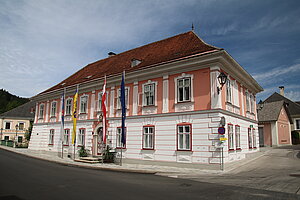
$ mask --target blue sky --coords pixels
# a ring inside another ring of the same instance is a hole
[[[0,0],[0,87],[5,89],[14,94],[24,97],[30,97],[58,83],[89,63],[105,58],[110,51],[118,53],[191,30],[191,23],[195,25],[195,31],[204,41],[215,46],[223,48],[258,81],[265,91],[257,95],[258,100],[263,100],[274,92],[279,92],[278,86],[284,85],[286,97],[296,101],[300,101],[300,1],[296,0],[178,0],[80,0]]]

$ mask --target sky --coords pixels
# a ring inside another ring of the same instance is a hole
[[[257,101],[265,99],[273,93],[279,91],[278,86],[285,86],[285,95],[292,100],[300,102],[300,0],[163,0],[6,0],[0,0],[0,87],[16,95],[23,97],[31,97],[57,84],[88,64],[107,57],[107,53],[111,51],[118,53],[182,33],[190,31],[193,23],[197,34],[207,43],[225,49],[247,72],[251,74],[265,90],[257,95]]]

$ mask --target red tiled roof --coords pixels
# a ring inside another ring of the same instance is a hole
[[[111,57],[106,58],[87,65],[83,68],[66,79],[60,83],[41,93],[41,94],[58,89],[64,87],[73,85],[81,83],[86,81],[104,77],[104,75],[112,75],[120,73],[124,70],[129,71],[135,70],[152,65],[158,64],[162,62],[165,62],[195,54],[220,49],[209,45],[203,42],[193,31],[190,31],[185,33],[181,34],[159,41],[124,52]],[[134,59],[143,61],[138,65],[134,67],[131,67],[131,60]],[[89,80],[86,77],[93,75]],[[60,84],[65,83],[63,86]]]

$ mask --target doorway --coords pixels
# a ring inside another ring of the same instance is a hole
[[[103,154],[105,150],[105,146],[103,142],[103,127],[99,127],[98,129],[97,127],[95,134],[93,136],[93,156],[98,156]]]

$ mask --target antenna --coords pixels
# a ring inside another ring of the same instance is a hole
[[[194,30],[194,24],[192,22],[192,28],[191,26],[193,32]]]

